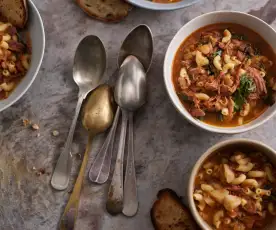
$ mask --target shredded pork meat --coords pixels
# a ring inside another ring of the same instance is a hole
[[[223,116],[229,120],[233,119],[234,116],[239,113],[244,104],[249,103],[256,105],[256,101],[265,99],[268,94],[266,74],[274,63],[266,57],[256,53],[254,45],[247,41],[237,38],[226,38],[223,31],[219,30],[214,31],[205,31],[201,32],[201,40],[189,45],[189,52],[186,52],[181,63],[187,73],[189,85],[183,83],[183,79],[179,78],[179,85],[182,91],[191,101],[189,110],[192,116],[197,117],[204,117],[207,112],[216,112],[220,113],[224,112]],[[197,93],[206,94],[204,98],[201,99],[197,97]],[[276,82],[276,80],[270,80],[270,82]],[[273,76],[269,78],[275,79]],[[199,56],[196,55],[200,52]]]

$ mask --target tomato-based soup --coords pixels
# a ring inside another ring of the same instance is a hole
[[[236,24],[222,23],[207,26],[200,29],[191,34],[181,45],[176,54],[173,65],[173,80],[175,88],[180,100],[193,117],[211,125],[229,127],[243,125],[255,119],[259,116],[271,105],[275,103],[276,77],[276,56],[271,46],[257,33],[243,26]]]
[[[195,180],[194,199],[199,214],[213,229],[224,230],[241,230],[262,229],[274,219],[276,214],[276,184],[275,169],[266,156],[259,152],[249,151],[237,149],[222,151],[213,155],[205,161],[198,172]]]
[[[26,44],[22,42],[19,36],[15,27],[9,23],[0,22],[0,36],[2,40],[0,48],[0,100],[8,98],[11,93],[16,87],[18,84],[24,77],[26,75],[30,65],[31,55],[31,42],[29,38]]]

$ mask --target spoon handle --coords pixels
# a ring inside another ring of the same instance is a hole
[[[121,213],[123,209],[123,169],[124,153],[125,145],[126,133],[128,118],[128,113],[124,110],[122,110],[122,122],[120,138],[119,143],[118,152],[116,161],[115,168],[112,179],[109,189],[108,193],[108,197],[106,207],[107,210],[110,214],[115,215]]]
[[[137,213],[138,207],[137,187],[136,182],[135,164],[134,161],[134,153],[133,132],[133,112],[129,112],[129,117],[128,138],[128,152],[126,170],[125,174],[124,189],[124,206],[123,211],[122,211],[125,216],[129,216],[129,217],[133,216]]]
[[[91,148],[92,141],[94,136],[94,134],[90,134],[87,146],[86,145],[86,150],[84,154],[83,159],[79,173],[76,181],[74,187],[73,191],[70,196],[69,200],[66,206],[63,214],[60,221],[60,230],[73,230],[77,219],[78,211],[79,200],[84,177],[85,171],[89,157],[89,153]]]
[[[85,97],[85,94],[80,94],[75,111],[75,113],[69,132],[64,148],[58,159],[56,166],[51,179],[51,184],[54,189],[59,190],[63,190],[67,188],[69,183],[69,178],[71,170],[72,164],[72,160],[71,147],[76,124],[81,107],[83,101]]]
[[[119,118],[120,114],[120,109],[121,108],[117,107],[116,115],[111,128],[107,137],[102,147],[96,157],[90,169],[89,174],[89,178],[92,182],[96,183],[101,184],[105,183],[108,179],[110,172],[110,167],[112,158],[113,148],[114,139]]]

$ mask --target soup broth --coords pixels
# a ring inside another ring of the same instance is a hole
[[[258,229],[264,229],[265,226],[270,223],[276,214],[274,210],[275,204],[274,196],[276,191],[275,176],[275,169],[268,158],[260,152],[237,149],[226,149],[216,153],[209,157],[203,164],[197,174],[195,181],[194,198],[199,214],[213,229],[224,230],[232,230],[241,229],[245,230]]]
[[[270,105],[274,103],[274,90],[276,90],[276,56],[270,45],[259,35],[255,32],[243,26],[236,24],[223,23],[206,26],[200,29],[191,34],[181,45],[175,56],[172,75],[175,88],[180,100],[188,111],[196,118],[201,120],[206,123],[217,126],[231,127],[245,124],[259,117]]]

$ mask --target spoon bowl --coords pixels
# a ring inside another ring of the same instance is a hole
[[[84,38],[78,45],[74,59],[73,76],[74,81],[79,87],[81,93],[85,93],[87,94],[98,86],[101,80],[106,68],[106,54],[104,46],[100,39],[97,36],[91,35]]]
[[[133,29],[127,36],[124,41],[122,45],[119,53],[118,62],[118,66],[120,67],[128,56],[131,55],[135,56],[142,64],[146,72],[148,72],[152,62],[153,50],[153,37],[150,28],[146,25],[142,24]]]
[[[126,58],[121,66],[119,73],[119,77],[116,83],[114,95],[116,103],[123,109],[130,111],[134,111],[141,107],[146,101],[146,74],[143,65],[135,56],[131,55]]]
[[[82,113],[83,115],[82,122],[83,126],[87,131],[95,133],[99,133],[103,132],[110,127],[114,118],[114,104],[113,93],[110,86],[109,86],[105,84],[100,86],[95,90],[91,92],[84,105]]]

